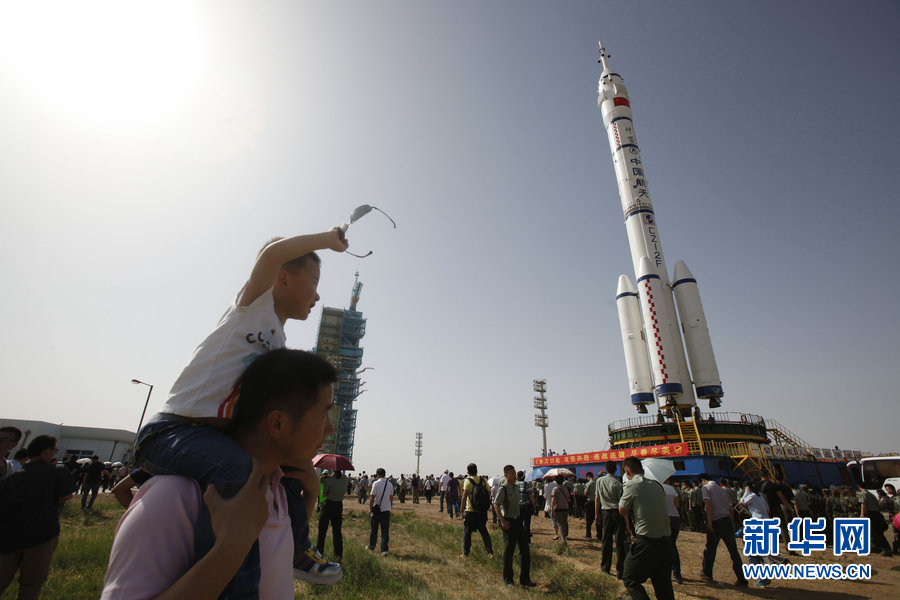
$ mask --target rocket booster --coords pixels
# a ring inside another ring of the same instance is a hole
[[[647,353],[647,348],[642,325],[638,294],[631,283],[625,275],[620,275],[616,299],[626,359],[626,367],[630,382],[631,402],[640,410],[648,404],[653,404],[655,400],[653,386],[653,379]]]
[[[680,302],[676,313],[675,299],[668,275],[646,175],[636,137],[629,97],[621,76],[610,69],[606,52],[601,43],[600,53],[603,70],[598,88],[598,104],[608,136],[634,269],[643,324],[642,337],[645,341],[644,354],[648,354],[653,380],[653,387],[660,407],[679,407],[687,410],[696,404],[682,338],[682,328],[691,325],[692,340],[688,346],[693,372],[703,372],[703,384],[697,383],[699,397],[709,398],[712,406],[723,395],[696,284],[691,275],[684,290],[690,316],[680,324],[677,315],[684,313]],[[626,366],[632,386],[632,401],[640,412],[646,412],[646,405],[654,403],[652,399],[635,391],[634,382],[642,379],[638,360],[626,341]],[[627,336],[625,326],[629,323],[629,332],[633,332],[630,315],[622,315],[627,303],[620,302],[624,278],[630,287],[627,277],[621,276],[617,293],[617,303],[624,342]]]
[[[696,280],[684,262],[679,261],[675,264],[673,276],[673,289],[684,335],[684,340],[690,362],[697,397],[710,399],[710,408],[716,408],[721,403],[717,400],[723,396],[723,392],[717,366]]]

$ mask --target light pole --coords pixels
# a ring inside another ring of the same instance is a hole
[[[415,452],[415,456],[417,457],[417,461],[416,474],[419,475],[420,473],[420,459],[422,455],[422,439],[423,435],[420,431],[416,433]]]
[[[152,393],[153,385],[136,379],[130,380],[134,384],[140,384],[149,386],[149,389],[137,430],[135,435],[135,439],[133,443],[130,460],[134,466],[135,452],[137,437],[141,428],[149,402],[150,396]]]
[[[542,428],[543,446],[543,456],[547,456],[547,445],[546,430],[549,424],[549,419],[546,413],[547,407],[547,399],[545,396],[547,383],[545,379],[535,379],[533,382],[533,390],[541,395],[534,397],[534,407],[541,411],[534,415],[535,426]]]

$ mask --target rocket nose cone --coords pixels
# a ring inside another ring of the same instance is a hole
[[[693,275],[686,265],[683,261],[678,261],[675,265],[673,275],[673,280],[678,281],[684,279],[694,279]]]
[[[622,274],[618,279],[617,296],[628,293],[635,293],[635,289],[634,287],[626,275]]]
[[[649,257],[643,256],[639,262],[637,275],[639,279],[649,274],[654,273]]]

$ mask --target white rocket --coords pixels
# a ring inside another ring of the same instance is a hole
[[[657,402],[660,409],[676,406],[685,411],[696,405],[694,391],[697,397],[709,399],[710,408],[718,408],[723,392],[696,281],[684,262],[676,262],[673,285],[669,280],[654,212],[634,128],[629,98],[621,76],[609,69],[606,51],[600,43],[600,51],[603,70],[598,89],[598,103],[608,135],[637,283],[637,291],[626,275],[621,275],[618,282],[617,305],[625,352],[632,404],[642,413],[647,413],[647,405]],[[691,368],[689,372],[685,354],[685,345]],[[676,301],[681,325],[676,317]]]

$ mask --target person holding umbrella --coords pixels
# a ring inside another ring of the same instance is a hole
[[[554,527],[558,534],[554,539],[562,539],[562,546],[567,546],[568,528],[568,515],[572,500],[569,490],[564,484],[565,477],[561,474],[557,474],[555,478],[556,485],[553,489],[551,495],[551,513],[554,523]]]

